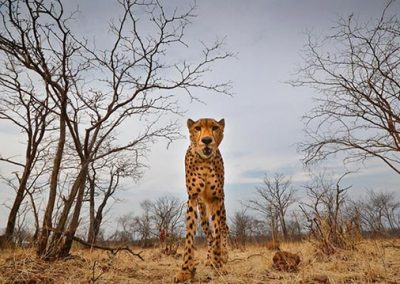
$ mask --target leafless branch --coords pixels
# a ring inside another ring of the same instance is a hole
[[[364,161],[371,158],[378,158],[397,173],[400,173],[400,160],[399,156],[400,134],[399,128],[400,118],[400,83],[398,79],[400,72],[400,22],[397,16],[390,16],[389,7],[396,6],[395,1],[388,1],[379,19],[365,23],[359,23],[352,15],[347,18],[340,18],[332,33],[321,40],[314,38],[310,33],[304,52],[304,65],[299,70],[297,78],[290,82],[293,86],[307,86],[316,90],[319,94],[315,99],[316,106],[304,116],[306,127],[307,140],[299,144],[299,150],[305,154],[304,160],[305,164],[310,164],[341,153],[345,154],[345,162],[353,162]]]

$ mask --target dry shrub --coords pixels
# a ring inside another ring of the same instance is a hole
[[[176,236],[172,235],[173,236],[168,236],[164,239],[160,239],[160,241],[161,253],[168,256],[176,256],[178,248],[181,242]]]
[[[353,250],[356,249],[356,245],[361,239],[360,225],[357,218],[350,218],[346,220],[336,220],[334,223],[330,218],[324,217],[317,217],[312,220],[313,224],[311,232],[312,239],[311,240],[317,249],[327,255],[331,255],[335,253],[339,249]]]
[[[266,243],[266,247],[267,249],[272,251],[279,250],[280,250],[280,242],[277,240],[268,240]]]

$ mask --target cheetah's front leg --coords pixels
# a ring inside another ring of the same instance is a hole
[[[207,258],[206,262],[208,264],[206,265],[211,264],[212,255],[212,251],[213,239],[212,233],[209,227],[209,218],[207,215],[207,211],[206,206],[204,203],[200,203],[199,201],[199,209],[201,220],[201,224],[203,231],[206,236],[207,240],[208,251],[207,252]]]
[[[223,200],[219,199],[215,200],[213,205],[212,206],[212,211],[211,220],[213,233],[212,254],[212,262],[213,266],[217,269],[222,267],[222,260],[221,256],[222,250],[221,251],[222,237],[222,229],[223,231],[222,224],[223,204]]]
[[[228,259],[228,250],[227,248],[228,242],[229,228],[226,221],[226,213],[224,204],[221,206],[223,206],[221,218],[221,259],[223,263],[227,263]]]
[[[197,201],[189,196],[189,199],[187,203],[188,209],[187,207],[186,220],[186,234],[184,254],[183,260],[184,262],[181,268],[181,271],[178,272],[174,278],[174,283],[184,282],[188,280],[193,278],[195,274],[194,257],[194,236],[196,232],[197,224]]]

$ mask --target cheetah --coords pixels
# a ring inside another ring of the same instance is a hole
[[[187,124],[190,135],[190,145],[186,153],[185,160],[186,185],[188,196],[186,218],[186,235],[183,262],[181,269],[176,275],[174,279],[175,283],[186,281],[193,278],[195,274],[194,249],[194,237],[196,232],[198,216],[198,211],[200,214],[202,228],[207,238],[208,247],[207,264],[210,265],[220,273],[224,273],[222,266],[226,263],[228,258],[227,245],[228,227],[226,223],[226,214],[224,202],[224,168],[222,156],[218,148],[223,138],[225,123],[224,119],[217,121],[213,119],[204,118],[196,121],[188,119]],[[208,226],[211,218],[211,228]]]

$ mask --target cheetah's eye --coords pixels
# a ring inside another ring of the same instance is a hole
[[[200,126],[196,126],[195,129],[196,131],[200,131],[201,129],[201,127]]]
[[[217,126],[213,126],[212,129],[214,131],[216,131],[220,128]]]

